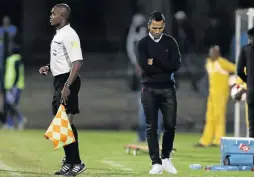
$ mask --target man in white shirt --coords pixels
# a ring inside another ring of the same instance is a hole
[[[83,60],[79,37],[73,28],[70,26],[69,21],[71,10],[68,5],[62,3],[54,6],[51,12],[50,21],[51,25],[56,28],[56,33],[51,43],[51,50],[50,52],[51,56],[50,60],[50,64],[45,66],[41,67],[39,71],[42,75],[46,75],[50,70],[54,78],[54,94],[53,98],[52,107],[53,115],[55,116],[59,107],[62,101],[66,108],[66,109],[76,141],[70,145],[64,146],[65,156],[61,169],[54,174],[56,175],[75,176],[81,173],[86,169],[85,164],[81,161],[79,153],[78,140],[78,135],[77,130],[73,122],[73,116],[79,113],[79,107],[78,94],[80,89],[81,83],[80,77],[78,73],[82,64]]]

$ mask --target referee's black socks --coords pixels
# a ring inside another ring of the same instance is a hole
[[[76,128],[74,124],[71,124],[71,127],[73,131],[75,139],[76,139],[76,142],[73,143],[66,146],[64,146],[64,149],[66,157],[66,163],[75,164],[80,164],[81,162],[80,156],[79,154],[78,137],[78,133]]]

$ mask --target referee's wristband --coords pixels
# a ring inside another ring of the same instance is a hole
[[[64,85],[65,87],[70,88],[71,84],[70,84],[66,82]]]

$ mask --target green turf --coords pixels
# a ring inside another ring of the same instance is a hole
[[[104,131],[100,132],[92,131],[79,131],[80,143],[80,151],[82,159],[86,164],[88,169],[79,176],[94,177],[133,176],[142,177],[149,176],[148,172],[150,168],[150,162],[147,154],[138,154],[138,156],[128,155],[125,152],[123,144],[130,143],[136,139],[136,134],[128,132],[110,132]],[[14,170],[6,170],[0,169],[0,177],[14,176],[18,173],[24,177],[34,177],[45,176],[50,177],[55,170],[58,169],[60,161],[63,156],[63,149],[54,152],[51,142],[43,137],[44,131],[30,130],[29,131],[19,132],[6,132],[0,131],[0,161],[12,168]],[[178,175],[171,175],[164,172],[163,176],[190,177],[198,177],[202,176],[211,177],[252,177],[254,172],[211,172],[203,170],[196,171],[189,169],[189,164],[195,163],[199,163],[203,165],[220,164],[220,152],[219,148],[196,149],[191,146],[198,141],[199,135],[193,134],[185,134],[177,133],[175,144],[177,151],[173,158],[173,162],[178,171]]]

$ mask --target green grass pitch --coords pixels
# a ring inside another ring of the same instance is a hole
[[[151,167],[149,157],[147,153],[141,153],[136,156],[125,154],[124,144],[135,142],[136,136],[135,132],[107,131],[79,131],[79,142],[81,157],[87,166],[87,170],[78,176],[83,177],[116,177],[127,176],[146,177],[151,175],[147,174]],[[63,158],[64,153],[62,149],[54,151],[51,142],[43,137],[44,131],[38,130],[27,130],[23,132],[0,131],[0,177],[16,176],[29,177],[40,177],[45,176],[50,177],[59,168],[61,159]],[[177,133],[175,143],[177,150],[173,157],[173,162],[178,171],[178,175],[170,175],[165,172],[159,176],[166,177],[170,176],[181,177],[252,177],[254,172],[214,172],[202,170],[193,170],[189,169],[189,165],[193,163],[198,163],[204,165],[220,164],[220,149],[216,148],[196,149],[191,146],[199,140],[199,134],[183,133]]]

